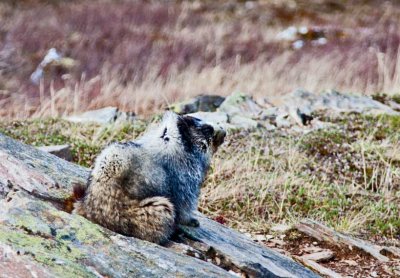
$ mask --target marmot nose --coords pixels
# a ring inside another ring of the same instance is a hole
[[[217,146],[221,145],[224,141],[224,139],[226,135],[226,131],[222,128],[216,128],[213,136],[214,137],[214,141]]]

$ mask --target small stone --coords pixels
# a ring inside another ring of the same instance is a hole
[[[79,65],[79,62],[71,58],[60,55],[55,48],[50,48],[47,53],[43,59],[32,74],[31,73],[30,79],[34,84],[39,85],[40,81],[46,73],[53,72],[55,73],[68,71]],[[69,73],[64,73],[63,75],[68,74]]]
[[[233,275],[237,277],[241,277],[242,276],[238,273],[233,271],[234,270],[229,270],[228,272]]]
[[[274,238],[274,236],[272,235],[266,235],[265,238],[266,236],[266,240],[270,240]]]
[[[229,132],[232,131],[239,129],[235,126],[229,123],[228,122],[228,116],[226,113],[220,112],[216,111],[218,112],[199,112],[188,114],[186,115],[191,116],[200,119],[205,122],[211,125],[216,129],[222,129]]]
[[[253,240],[254,240],[258,242],[262,242],[267,240],[266,236],[262,234],[258,234],[253,236]]]
[[[276,130],[276,126],[273,125],[269,123],[263,123],[264,126],[267,131],[272,131]]]
[[[277,239],[271,239],[271,243],[272,242],[278,245],[282,246],[286,244],[283,240]]]
[[[71,146],[67,144],[63,145],[58,145],[44,146],[36,147],[40,150],[45,152],[50,153],[60,158],[64,159],[68,161],[72,161],[72,157]]]
[[[288,225],[284,224],[278,224],[276,225],[275,225],[271,227],[271,231],[277,232],[280,233],[284,233],[290,230],[292,228]]]
[[[233,115],[235,116],[231,117],[229,122],[234,126],[239,128],[240,129],[252,130],[257,128],[261,126],[260,125],[256,120],[242,116],[238,115]]]
[[[221,105],[218,110],[225,113],[230,117],[237,115],[241,116],[241,117],[253,119],[258,118],[263,114],[263,108],[259,105],[249,96],[240,92],[236,92],[226,98],[224,102]]]
[[[227,123],[228,121],[228,116],[226,113],[220,112],[195,112],[197,113],[192,113],[187,115],[193,117],[200,119],[205,122],[212,124],[223,125]]]
[[[350,266],[357,266],[358,264],[356,261],[352,260],[343,260],[343,262],[344,262]]]
[[[330,250],[326,250],[324,251],[303,255],[302,258],[309,260],[311,260],[317,262],[322,262],[331,260],[334,256],[334,253]]]
[[[88,111],[83,113],[79,115],[75,115],[66,117],[65,119],[72,122],[81,123],[88,123],[109,124],[122,121],[127,122],[132,122],[135,118],[133,113],[120,111],[117,107],[107,107],[99,109]]]
[[[280,128],[287,128],[291,126],[292,125],[288,119],[289,114],[279,114],[275,119],[277,127]]]
[[[251,238],[253,236],[249,233],[244,233],[245,236],[249,238]]]
[[[389,107],[390,107],[394,110],[396,111],[400,111],[400,104],[394,101],[388,101],[388,103],[387,103]]]
[[[309,247],[305,247],[303,250],[308,253],[313,253],[322,251],[323,249],[319,247],[315,246],[311,246]]]

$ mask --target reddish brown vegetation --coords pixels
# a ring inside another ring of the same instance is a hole
[[[29,4],[13,5],[1,4],[0,11],[0,102],[8,107],[1,112],[1,116],[44,115],[47,106],[43,102],[50,97],[50,87],[56,92],[65,87],[71,92],[79,91],[79,110],[107,105],[117,105],[125,109],[141,112],[145,109],[155,110],[168,102],[213,89],[220,94],[227,94],[234,89],[244,89],[256,96],[263,96],[267,94],[281,94],[300,86],[312,90],[320,90],[332,87],[364,93],[393,89],[399,80],[396,64],[400,35],[399,17],[400,7],[389,2],[383,5],[373,1],[350,1],[345,5],[338,1],[296,1],[296,7],[284,0],[279,4],[256,2],[251,4],[240,1],[162,2],[154,1],[22,1]],[[40,87],[32,84],[28,78],[48,50],[53,47],[57,48],[60,53],[77,61],[79,65],[65,75],[63,70],[54,70],[46,74],[40,100]],[[314,46],[306,41],[305,47],[294,51],[288,43],[281,42],[276,39],[276,34],[291,25],[319,28],[327,39],[327,45]],[[71,112],[75,109],[65,109],[65,103],[72,99],[61,95],[55,103],[58,113]],[[203,73],[206,81],[217,74],[218,79],[212,86],[197,77]],[[143,83],[158,84],[153,87],[149,85],[137,90]],[[218,73],[211,72],[214,68],[222,68]],[[269,68],[264,76],[265,67]]]

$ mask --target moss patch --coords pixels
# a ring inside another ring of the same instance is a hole
[[[11,245],[16,250],[24,254],[32,257],[32,259],[48,267],[53,274],[64,277],[93,277],[95,276],[78,262],[86,257],[80,250],[72,246],[66,244],[60,241],[54,241],[42,238],[36,235],[30,235],[20,231],[9,230],[4,227],[0,227],[0,242]]]

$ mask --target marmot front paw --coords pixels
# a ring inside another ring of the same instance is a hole
[[[191,218],[187,224],[185,225],[193,227],[198,227],[200,226],[200,222],[195,218]]]

